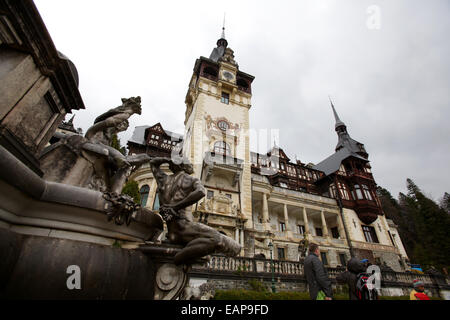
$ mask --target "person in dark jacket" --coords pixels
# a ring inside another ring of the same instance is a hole
[[[317,244],[311,243],[309,246],[309,255],[305,258],[304,265],[304,272],[306,279],[308,283],[310,296],[312,300],[316,300],[319,291],[323,291],[325,295],[325,300],[331,300],[333,296],[332,293],[331,281],[329,278],[325,268],[323,264],[318,257],[320,252]]]
[[[359,273],[366,272],[366,267],[362,262],[355,258],[351,258],[347,264],[347,271],[346,271],[336,276],[336,281],[341,284],[347,284],[349,289],[349,300],[359,300],[357,296],[356,290],[357,276]]]

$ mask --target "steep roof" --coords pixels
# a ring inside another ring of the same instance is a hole
[[[343,148],[333,154],[313,167],[315,169],[324,172],[326,176],[327,176],[339,170],[340,164],[341,166],[342,161],[351,156],[362,160],[368,162],[368,160],[357,154],[358,153],[353,152],[346,148]]]

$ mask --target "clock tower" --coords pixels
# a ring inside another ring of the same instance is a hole
[[[235,60],[233,50],[229,48],[224,31],[208,59],[203,56],[196,60],[185,101],[186,105],[184,142],[183,153],[194,165],[194,175],[202,180],[207,191],[207,195],[204,206],[210,205],[210,211],[221,211],[220,201],[227,202],[231,209],[230,213],[242,218],[240,223],[244,226],[251,226],[251,174],[249,142],[249,111],[251,107],[251,85],[254,77],[241,71]]]

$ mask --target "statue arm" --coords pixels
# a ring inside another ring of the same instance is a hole
[[[151,157],[147,154],[143,153],[143,154],[130,155],[126,157],[127,161],[132,165],[141,165],[146,162],[151,160]]]
[[[93,125],[88,129],[85,135],[85,138],[90,139],[98,132],[103,130],[107,128],[114,127],[118,125],[129,118],[131,116],[130,115],[126,113],[121,113],[123,114],[118,114],[108,118]]]
[[[196,203],[205,196],[206,193],[204,187],[198,178],[189,177],[189,179],[194,179],[193,184],[194,190],[186,197],[182,200],[174,204],[166,205],[165,206],[173,209],[176,211],[183,209],[187,207]]]

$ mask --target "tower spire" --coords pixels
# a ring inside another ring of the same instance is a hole
[[[224,11],[224,17],[223,22],[222,33],[221,38],[224,39],[225,39],[225,18],[226,14]]]
[[[345,128],[345,125],[340,119],[336,111],[333,103],[330,96],[328,96],[330,101],[331,106],[332,108],[336,123],[335,125],[335,129],[337,129],[339,127],[344,126]]]

